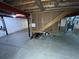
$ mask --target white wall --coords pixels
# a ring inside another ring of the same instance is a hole
[[[61,27],[64,27],[66,23],[66,21],[67,20],[63,19],[61,21]]]
[[[79,20],[75,19],[74,24],[75,22],[74,27],[75,29],[79,29]],[[62,19],[61,22],[61,27],[64,27],[66,23],[66,19]],[[78,20],[78,25],[77,23]]]
[[[75,29],[79,29],[79,21],[78,24],[76,20],[75,22],[75,26],[74,27]]]
[[[0,31],[0,37],[6,35],[6,32],[5,32],[1,30]],[[0,17],[0,26],[4,26],[3,25]]]
[[[4,18],[8,32],[9,34],[12,33],[25,29],[29,28],[28,27],[27,19],[17,18],[4,17]],[[4,36],[5,35],[5,31],[4,34],[0,31],[0,34],[2,34],[4,35],[0,35],[0,36]]]

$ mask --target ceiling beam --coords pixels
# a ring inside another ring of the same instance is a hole
[[[56,7],[54,4],[53,2],[53,4],[45,5],[42,6],[46,9],[47,8],[52,8],[53,9],[58,8],[62,8],[60,9],[65,8],[79,8],[79,4],[78,6],[79,3],[75,3],[77,4],[76,6],[74,2],[73,4],[69,3],[58,3],[60,4]],[[27,7],[25,6],[21,9],[25,10],[26,8],[26,10],[39,9],[39,7],[37,6],[33,6]]]
[[[28,8],[30,10],[31,9],[39,9],[39,7],[37,6],[33,6],[35,7],[28,7],[26,8],[27,7],[23,7],[27,10]],[[47,8],[51,8],[55,6],[53,5],[45,5],[42,7]]]
[[[66,0],[58,0],[54,1],[55,8],[56,7],[57,7],[59,3],[64,2],[66,2]],[[52,2],[53,2],[53,1],[52,0]]]
[[[16,13],[14,14],[18,13],[25,14],[23,15],[29,16],[29,13],[27,12],[22,11],[11,6],[4,3],[0,2],[0,9],[2,9],[11,13]]]
[[[35,2],[41,11],[44,11],[44,8],[42,3],[41,0],[35,0]]]
[[[22,3],[16,2],[18,3],[13,5],[15,6],[20,6],[30,4],[34,4],[36,2],[34,1],[31,1],[27,2],[20,2]]]
[[[71,13],[65,16],[66,17],[70,17],[79,15],[79,11],[76,11],[78,12]]]
[[[68,3],[70,2],[65,2],[64,3],[60,3],[57,5],[62,7],[65,6],[79,6],[79,2],[74,2]]]
[[[19,6],[32,4],[35,4],[35,1],[31,1],[27,2],[20,2],[22,3],[16,2],[18,3],[13,5],[17,7]],[[45,3],[46,2],[51,2],[48,0],[41,0],[41,2]]]
[[[47,6],[45,5],[43,7],[59,7],[60,6],[60,7],[63,6],[64,7],[64,6],[69,6],[69,5],[78,5],[79,4],[79,2],[59,2],[58,4],[57,2],[51,2],[51,4],[50,4],[50,1],[45,1],[43,0],[42,2],[43,2],[48,5]],[[24,9],[27,8],[27,9],[33,9],[34,8],[35,9],[35,7],[34,6],[30,6],[30,3],[32,3],[35,4],[35,1],[31,1],[31,2],[26,2],[20,5],[19,4],[16,7],[21,7],[24,8]],[[28,4],[30,7],[27,7],[26,4]],[[25,5],[26,7],[24,7]],[[36,8],[38,8],[37,6]],[[34,2],[34,3],[33,3]],[[45,2],[46,2],[46,3]],[[48,2],[48,3],[47,3]]]

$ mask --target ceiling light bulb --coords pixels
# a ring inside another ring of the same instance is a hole
[[[16,16],[17,15],[13,15],[11,16],[15,18]]]

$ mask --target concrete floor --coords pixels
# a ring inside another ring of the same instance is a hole
[[[20,31],[22,32],[18,32],[14,34],[4,37],[0,38],[0,59],[79,59],[79,36],[78,34],[70,33],[64,33],[66,34],[62,33],[58,33],[55,37],[52,36],[42,37],[38,39],[34,39],[30,40],[29,39],[27,35],[27,31]]]

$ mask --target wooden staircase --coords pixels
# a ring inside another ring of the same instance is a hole
[[[38,32],[40,33],[43,32],[50,27],[60,20],[67,15],[73,12],[74,11],[69,10],[68,11],[64,11],[58,16],[57,14],[56,18],[55,18],[43,27],[42,28],[38,30],[34,30],[33,33]]]

